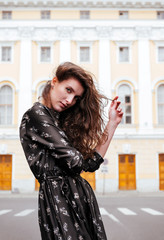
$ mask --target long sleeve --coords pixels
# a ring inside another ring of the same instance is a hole
[[[74,174],[82,172],[83,164],[83,158],[81,153],[74,148],[73,148],[64,132],[58,127],[57,120],[51,116],[50,111],[42,105],[34,105],[34,107],[27,111],[23,119],[21,126],[27,125],[26,126],[23,134],[21,134],[21,141],[29,164],[31,164],[32,159],[37,155],[38,149],[48,150],[50,155],[55,159],[57,163],[62,169]],[[24,131],[19,131],[22,132]]]
[[[94,155],[93,158],[91,158],[85,159],[83,166],[83,169],[86,173],[87,171],[89,172],[93,172],[97,170],[104,161],[105,160],[101,157],[99,153],[95,152],[94,151]]]
[[[84,160],[82,154],[76,149],[72,145],[63,131],[59,128],[57,119],[53,116],[51,110],[42,105],[38,103],[28,110],[23,117],[22,122],[20,128],[20,136],[22,145],[28,162],[33,172],[36,171],[36,166],[41,168],[43,164],[41,164],[41,158],[43,159],[45,154],[48,152],[49,158],[55,162],[55,164],[70,174],[79,174],[83,170],[92,172],[98,169],[103,160],[99,154],[95,152],[93,158],[89,158]],[[47,165],[45,161],[44,166]]]

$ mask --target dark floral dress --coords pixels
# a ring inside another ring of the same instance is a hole
[[[80,176],[81,171],[88,171],[92,172],[98,169],[103,160],[101,156],[96,151],[94,154],[94,158],[84,159],[80,152],[78,151],[72,146],[64,132],[59,128],[58,121],[59,113],[42,105],[41,103],[37,102],[34,106],[25,113],[22,120],[20,128],[20,138],[28,163],[34,175],[40,183],[39,198],[39,222],[41,234],[43,240],[105,240],[107,239],[97,203],[93,190],[87,181]]]

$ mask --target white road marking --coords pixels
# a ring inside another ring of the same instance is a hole
[[[0,210],[0,215],[3,215],[7,213],[13,211],[11,209],[7,209],[5,210]]]
[[[125,215],[138,215],[136,213],[132,211],[127,208],[116,208]]]
[[[19,217],[26,216],[33,212],[34,211],[36,210],[34,209],[27,209],[25,210],[20,212],[14,215],[14,216]]]
[[[100,211],[101,215],[105,215],[109,216],[112,220],[116,222],[121,222],[113,215],[108,213],[104,208],[100,208]]]
[[[164,214],[158,211],[154,210],[150,208],[141,208],[141,210],[146,212],[152,215],[164,215]]]

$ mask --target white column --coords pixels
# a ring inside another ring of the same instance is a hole
[[[19,89],[19,115],[18,117],[19,125],[22,118],[22,116],[27,109],[32,106],[32,47],[31,39],[23,39],[21,40],[20,55],[20,70]]]
[[[71,46],[70,39],[62,39],[60,42],[60,63],[68,61],[71,61]]]
[[[138,43],[138,64],[139,90],[139,126],[142,131],[147,129],[151,129],[152,127],[152,103],[151,84],[151,78],[150,59],[150,51],[149,40],[147,39],[140,39]]]
[[[106,38],[99,40],[99,57],[98,55],[99,61],[99,83],[100,89],[107,97],[111,98],[111,73],[110,56],[110,43],[109,39],[104,39]]]

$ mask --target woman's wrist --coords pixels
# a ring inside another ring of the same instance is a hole
[[[111,131],[111,127],[114,128],[118,128],[116,127],[120,124],[115,121],[109,119],[108,123],[107,124],[107,128],[110,128]]]

